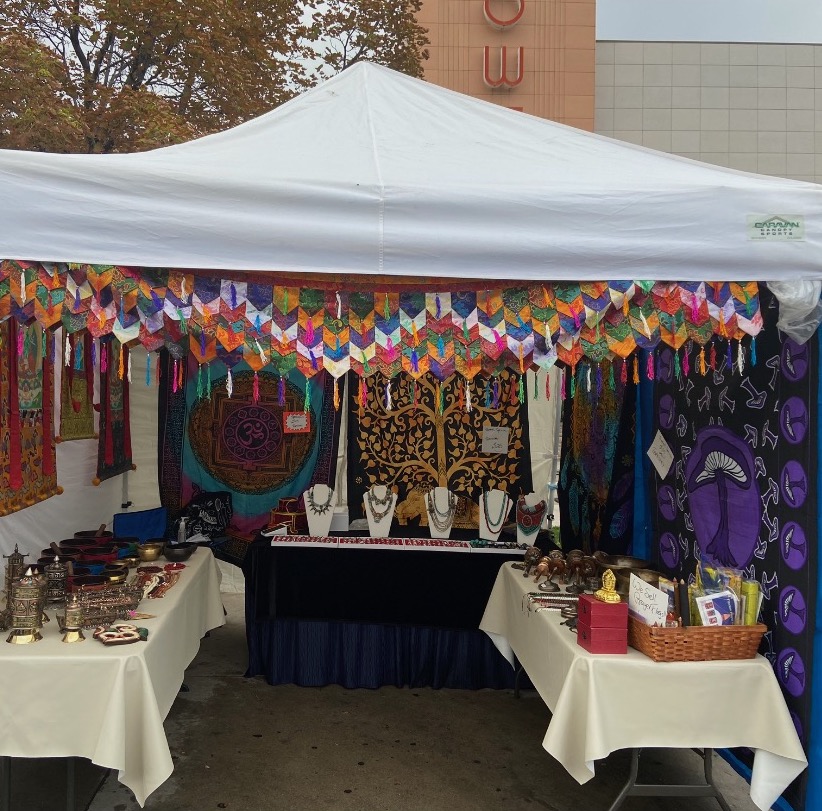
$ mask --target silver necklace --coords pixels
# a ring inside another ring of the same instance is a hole
[[[384,498],[381,499],[375,495],[370,488],[366,493],[366,498],[367,506],[373,518],[377,523],[383,520],[392,510],[393,506],[392,501],[393,497],[393,493],[386,485],[386,492]],[[386,507],[381,512],[379,507]]]
[[[449,491],[448,496],[448,506],[445,512],[440,511],[436,503],[436,499],[435,490],[431,490],[426,495],[429,519],[437,530],[443,532],[449,529],[453,522],[457,501],[453,493]]]
[[[492,520],[489,514],[489,498],[490,492],[485,492],[482,497],[483,507],[483,512],[486,526],[490,532],[495,533],[501,530],[507,511],[507,507],[509,503],[508,495],[503,492],[503,497],[501,502],[499,514],[495,520]]]
[[[323,504],[318,504],[313,497],[314,487],[312,486],[307,492],[307,499],[309,507],[314,514],[321,515],[327,512],[330,508],[334,493],[334,492],[330,487],[327,500]]]

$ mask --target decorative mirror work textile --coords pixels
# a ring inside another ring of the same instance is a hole
[[[622,375],[623,361],[594,364],[584,360],[578,366],[574,383],[574,396],[565,399],[563,405],[563,441],[558,493],[562,545],[566,550],[582,548],[588,555],[600,549],[609,554],[627,554],[631,542],[633,527],[635,408],[636,390],[632,375]]]
[[[68,335],[64,330],[62,352],[59,357],[64,359],[63,373],[61,379],[60,426],[60,441],[95,438],[96,434],[94,428],[94,408],[93,403],[94,389],[92,353],[94,339],[90,333]]]
[[[549,368],[557,359],[574,368],[583,356],[596,361],[629,356],[637,347],[649,349],[662,344],[679,350],[686,338],[703,344],[713,336],[736,339],[758,334],[762,324],[757,283],[683,283],[632,281],[553,284],[549,282],[489,289],[488,282],[460,282],[461,291],[450,290],[447,282],[418,279],[369,282],[369,289],[355,289],[353,280],[318,281],[311,287],[275,285],[263,274],[233,274],[231,279],[164,269],[33,263],[5,261],[0,263],[0,320],[11,315],[26,323],[34,319],[45,328],[61,323],[69,333],[85,329],[95,336],[114,334],[122,342],[138,340],[152,352],[165,344],[171,352],[191,352],[201,364],[220,358],[229,368],[244,360],[250,368],[285,374],[296,368],[309,378],[324,370],[338,378],[350,369],[364,378],[377,373],[393,378],[402,370],[414,377],[429,373],[442,383],[456,371],[469,380],[479,373],[492,376],[505,369],[521,374],[528,369]]]
[[[763,617],[769,628],[760,651],[771,660],[803,744],[808,748],[813,654],[812,613],[817,591],[817,525],[816,510],[818,345],[816,336],[803,346],[783,337],[774,326],[777,312],[772,296],[763,294],[764,315],[769,326],[756,340],[757,365],[728,364],[727,341],[715,341],[715,361],[705,377],[694,373],[696,351],[691,351],[691,375],[676,377],[669,349],[659,350],[656,368],[666,373],[656,377],[654,432],[659,428],[675,456],[672,469],[663,481],[655,473],[651,486],[660,568],[678,577],[688,577],[700,556],[744,570],[746,577],[758,580],[764,592]],[[803,807],[805,774],[786,793],[793,807]]]
[[[53,374],[48,355],[48,338],[38,324],[20,326],[14,318],[0,325],[0,515],[4,515],[40,502],[58,493],[53,436]]]
[[[95,484],[131,470],[133,465],[130,429],[129,396],[129,349],[111,335],[104,337],[100,342],[99,380],[100,402],[98,460]]]
[[[297,369],[282,377],[267,371],[255,372],[243,362],[231,368],[231,394],[228,385],[228,369],[220,360],[201,366],[189,355],[188,362],[174,359],[169,352],[162,352],[160,381],[159,474],[161,501],[174,520],[198,492],[229,491],[233,508],[232,528],[242,533],[253,533],[269,521],[270,513],[282,498],[300,496],[310,485],[319,482],[334,486],[340,418],[333,404],[334,379],[324,373],[307,381]],[[284,412],[307,412],[311,423],[306,433],[285,433],[283,418]]]
[[[394,525],[427,526],[425,494],[435,486],[447,487],[461,499],[453,527],[477,529],[479,493],[492,488],[503,489],[514,495],[532,490],[525,387],[520,388],[520,376],[504,371],[495,378],[477,377],[469,382],[456,374],[441,384],[432,378],[401,375],[390,381],[378,374],[365,380],[349,376],[348,479],[349,519],[364,518],[363,496],[373,485],[387,485],[398,493]],[[484,427],[508,429],[507,449],[499,453],[482,453]],[[468,391],[470,385],[471,412],[467,412]]]

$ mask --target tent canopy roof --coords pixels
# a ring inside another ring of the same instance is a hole
[[[612,140],[467,97],[371,64],[359,64],[267,114],[225,132],[150,152],[124,155],[61,155],[0,150],[0,184],[6,204],[0,207],[0,258],[156,267],[405,275],[526,280],[651,279],[692,280],[822,278],[822,188],[816,185],[723,169]],[[803,240],[752,240],[750,223],[774,216],[803,220]]]

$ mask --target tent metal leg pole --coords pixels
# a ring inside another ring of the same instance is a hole
[[[11,811],[11,756],[0,756],[0,811]]]
[[[66,811],[75,811],[76,805],[76,758],[72,757],[66,757],[66,774],[67,778],[66,785]]]
[[[514,688],[514,696],[516,699],[520,698],[520,681],[521,677],[524,672],[524,668],[521,664],[516,671],[515,677]]]
[[[639,759],[642,749],[633,749],[630,772],[627,782],[609,809],[609,811],[617,811],[622,805],[625,799],[630,796],[689,797],[712,797],[716,799],[723,811],[731,811],[725,799],[713,781],[712,768],[713,749],[707,749],[698,753],[703,757],[705,778],[705,784],[642,784],[637,782]]]

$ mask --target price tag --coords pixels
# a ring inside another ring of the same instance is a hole
[[[297,412],[283,412],[283,430],[285,434],[310,433],[310,412],[299,411]]]
[[[647,452],[647,454],[661,478],[663,480],[667,477],[674,460],[674,454],[660,431],[657,431],[656,435],[652,443]]]
[[[664,626],[668,610],[668,597],[666,593],[656,588],[631,572],[629,590],[629,610],[650,625]]]
[[[497,454],[508,454],[510,428],[502,427],[483,426],[482,443],[481,449],[482,453]]]

